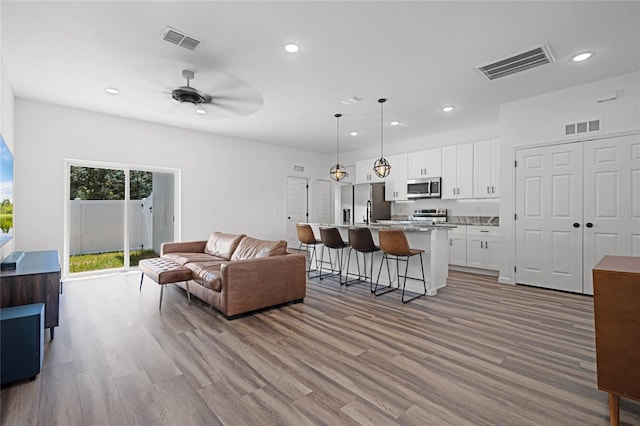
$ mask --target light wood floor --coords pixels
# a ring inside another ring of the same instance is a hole
[[[309,281],[306,302],[228,322],[198,300],[188,306],[185,293],[175,286],[167,287],[162,312],[158,311],[159,286],[148,280],[139,294],[137,273],[65,283],[61,303],[61,320],[53,341],[46,340],[44,369],[36,379],[3,387],[1,394],[2,425],[126,425],[276,424],[555,425],[608,425],[607,395],[596,388],[592,298],[520,286],[499,285],[494,279],[452,271],[448,285],[435,297],[423,298],[402,306],[397,293],[374,298],[363,284],[342,289],[334,280]],[[621,424],[640,425],[640,404],[622,399]]]

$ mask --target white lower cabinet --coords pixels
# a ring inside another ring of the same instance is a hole
[[[484,269],[495,270],[499,270],[500,241],[499,230],[486,226],[467,226],[467,266]]]
[[[454,228],[449,231],[449,241],[450,245],[449,260],[449,265],[466,266],[467,262],[467,230],[465,225],[457,225],[457,228]]]

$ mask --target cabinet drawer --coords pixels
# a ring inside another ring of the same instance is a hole
[[[469,225],[467,228],[467,235],[470,236],[498,237],[500,236],[499,227],[495,226],[478,226]]]

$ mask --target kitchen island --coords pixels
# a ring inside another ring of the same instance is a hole
[[[427,295],[434,296],[438,289],[445,287],[448,274],[449,252],[449,243],[448,230],[457,226],[453,225],[432,225],[401,222],[396,224],[389,223],[379,224],[359,224],[351,225],[310,223],[316,236],[320,236],[319,227],[337,227],[344,241],[348,243],[348,228],[353,227],[368,227],[371,231],[375,244],[379,245],[378,229],[400,229],[405,231],[410,247],[424,250],[423,257],[424,275],[427,281]],[[346,264],[349,251],[345,251],[343,274],[347,272],[357,275],[358,269],[355,250],[351,255],[349,265]],[[409,263],[408,275],[411,277],[422,278],[419,258],[412,258]],[[375,284],[382,259],[382,251],[374,253],[373,268],[373,280]],[[407,280],[406,290],[419,293],[423,291],[421,281]],[[389,262],[392,281],[391,285],[397,287],[396,262]],[[388,285],[389,281],[385,263],[380,274],[380,285]],[[360,266],[362,270],[362,255],[360,255]],[[325,261],[328,257],[325,249]],[[331,257],[335,262],[335,255]],[[404,272],[403,266],[400,272]]]

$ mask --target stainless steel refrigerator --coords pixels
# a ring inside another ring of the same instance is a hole
[[[363,184],[343,186],[341,190],[341,200],[344,224],[365,223],[372,223],[378,220],[387,220],[391,218],[391,203],[385,200],[385,183],[375,183],[373,184]]]

